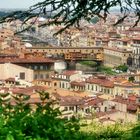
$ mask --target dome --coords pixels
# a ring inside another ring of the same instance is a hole
[[[28,43],[25,43],[25,46],[28,48],[32,47],[32,44]]]
[[[45,18],[41,17],[37,20],[40,22],[42,22],[46,20]]]
[[[54,70],[59,73],[60,73],[67,68],[67,66],[66,62],[62,61],[56,61],[54,64]]]

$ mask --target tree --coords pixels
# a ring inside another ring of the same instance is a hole
[[[93,17],[91,20],[92,23],[95,24],[98,22],[99,22],[99,18],[97,17]]]
[[[126,65],[120,65],[115,69],[118,70],[119,70],[123,72],[127,72],[128,68],[128,66]]]
[[[136,79],[132,76],[131,77],[130,76],[128,80],[130,81],[128,82],[134,82],[135,80]]]
[[[69,121],[61,117],[61,114],[60,109],[52,106],[56,103],[55,102],[54,100],[50,98],[48,93],[44,91],[39,91],[40,99],[41,102],[30,104],[30,96],[28,95],[23,94],[13,95],[10,99],[9,95],[11,94],[7,93],[4,94],[4,93],[0,95],[0,139],[13,140],[53,140],[57,139],[61,140],[68,139],[68,140],[77,138],[77,134],[79,134],[79,126],[80,128],[78,121],[75,119]]]
[[[140,20],[140,1],[138,0],[45,0],[43,1],[38,3],[32,6],[26,11],[16,11],[0,19],[1,23],[6,21],[10,21],[18,19],[22,19],[24,24],[30,19],[34,17],[38,17],[41,15],[48,15],[52,19],[47,21],[49,22],[39,26],[44,26],[54,24],[58,25],[62,25],[63,23],[64,27],[59,31],[59,33],[61,32],[72,25],[74,25],[79,28],[79,22],[82,18],[90,22],[93,17],[98,17],[104,20],[105,22],[107,17],[110,12],[110,9],[115,7],[117,6],[122,16],[120,18],[114,25],[118,24],[122,22],[128,17],[130,13],[133,13],[136,18],[137,16],[137,19],[134,25],[135,26],[137,25]],[[27,29],[31,27],[33,23],[27,28]],[[34,23],[36,20],[35,18]]]

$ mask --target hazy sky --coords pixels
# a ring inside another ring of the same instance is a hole
[[[27,8],[32,5],[40,1],[44,1],[42,0],[0,0],[0,8]]]

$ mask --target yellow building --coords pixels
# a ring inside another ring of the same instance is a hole
[[[121,65],[127,65],[127,63],[129,56],[131,59],[132,55],[132,51],[128,51],[124,49],[116,48],[111,48],[107,47],[109,48],[104,48],[104,65],[106,66],[115,67]]]

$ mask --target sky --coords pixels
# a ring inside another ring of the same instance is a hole
[[[27,8],[32,5],[40,1],[44,1],[42,0],[0,0],[0,8]]]

